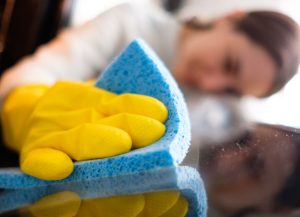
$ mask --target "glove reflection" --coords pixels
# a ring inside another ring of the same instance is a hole
[[[148,193],[135,195],[119,196],[115,196],[106,198],[102,198],[81,200],[76,193],[66,191],[47,196],[22,211],[21,216],[24,217],[30,215],[37,217],[116,217],[184,217],[188,210],[188,203],[186,199],[179,194],[181,193],[174,191],[168,191]]]

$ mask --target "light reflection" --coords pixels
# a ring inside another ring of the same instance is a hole
[[[188,201],[177,191],[168,191],[144,193],[145,194],[127,195],[115,196],[103,198],[82,199],[74,192],[68,191],[65,191],[49,195],[41,199],[29,206],[20,210],[21,216],[26,217],[32,216],[37,217],[97,217],[95,216],[115,217],[182,217],[186,216],[188,209]]]

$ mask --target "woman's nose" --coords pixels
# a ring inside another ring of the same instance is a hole
[[[216,68],[209,71],[206,72],[208,73],[204,73],[204,75],[202,79],[202,85],[201,83],[202,88],[208,91],[215,91],[217,92],[222,91],[227,89],[231,89],[235,87],[235,83],[234,79],[233,79],[221,70]]]

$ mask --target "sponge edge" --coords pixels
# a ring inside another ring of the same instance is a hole
[[[167,130],[164,137],[154,144],[140,151],[145,153],[156,149],[167,150],[169,151],[174,165],[180,164],[186,155],[190,142],[190,124],[186,104],[177,84],[171,75],[169,71],[154,52],[142,40],[139,39],[132,42],[122,54],[116,59],[112,63],[105,71],[96,84],[97,86],[119,94],[128,92],[141,94],[151,96],[156,98],[163,102],[168,107],[169,116],[166,125]]]
[[[135,40],[109,65],[96,84],[96,86],[118,93],[136,93],[151,96],[156,98],[163,102],[167,107],[169,116],[166,122],[166,133],[160,140],[149,146],[135,150],[125,154],[109,158],[90,161],[84,161],[75,163],[74,171],[68,178],[60,181],[51,181],[55,183],[63,183],[93,179],[101,177],[107,177],[149,170],[156,168],[175,166],[182,162],[187,152],[190,142],[190,125],[186,105],[183,97],[176,83],[167,69],[153,51],[141,40]],[[12,169],[0,169],[0,187],[5,189],[9,188],[13,189],[47,185],[52,182],[40,180],[24,174],[16,168]]]
[[[5,191],[0,194],[0,213],[14,210],[37,201],[46,196],[64,191],[73,192],[80,196],[83,199],[99,198],[120,195],[124,195],[137,194],[149,192],[172,190],[178,190],[189,201],[189,208],[187,217],[205,217],[207,212],[207,200],[204,185],[199,174],[194,168],[184,166],[180,167],[169,167],[150,170],[146,172],[129,174],[113,177],[108,177],[87,181],[64,184],[52,184],[46,187],[40,187],[21,190],[11,190]]]

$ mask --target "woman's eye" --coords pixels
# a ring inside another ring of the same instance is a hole
[[[226,74],[230,74],[232,72],[233,66],[232,60],[228,57],[227,57],[224,62],[224,63],[223,67]]]
[[[229,57],[227,57],[224,62],[224,66],[223,67],[226,74],[234,76],[237,76],[239,71],[239,64],[238,60],[234,60],[233,58]]]

